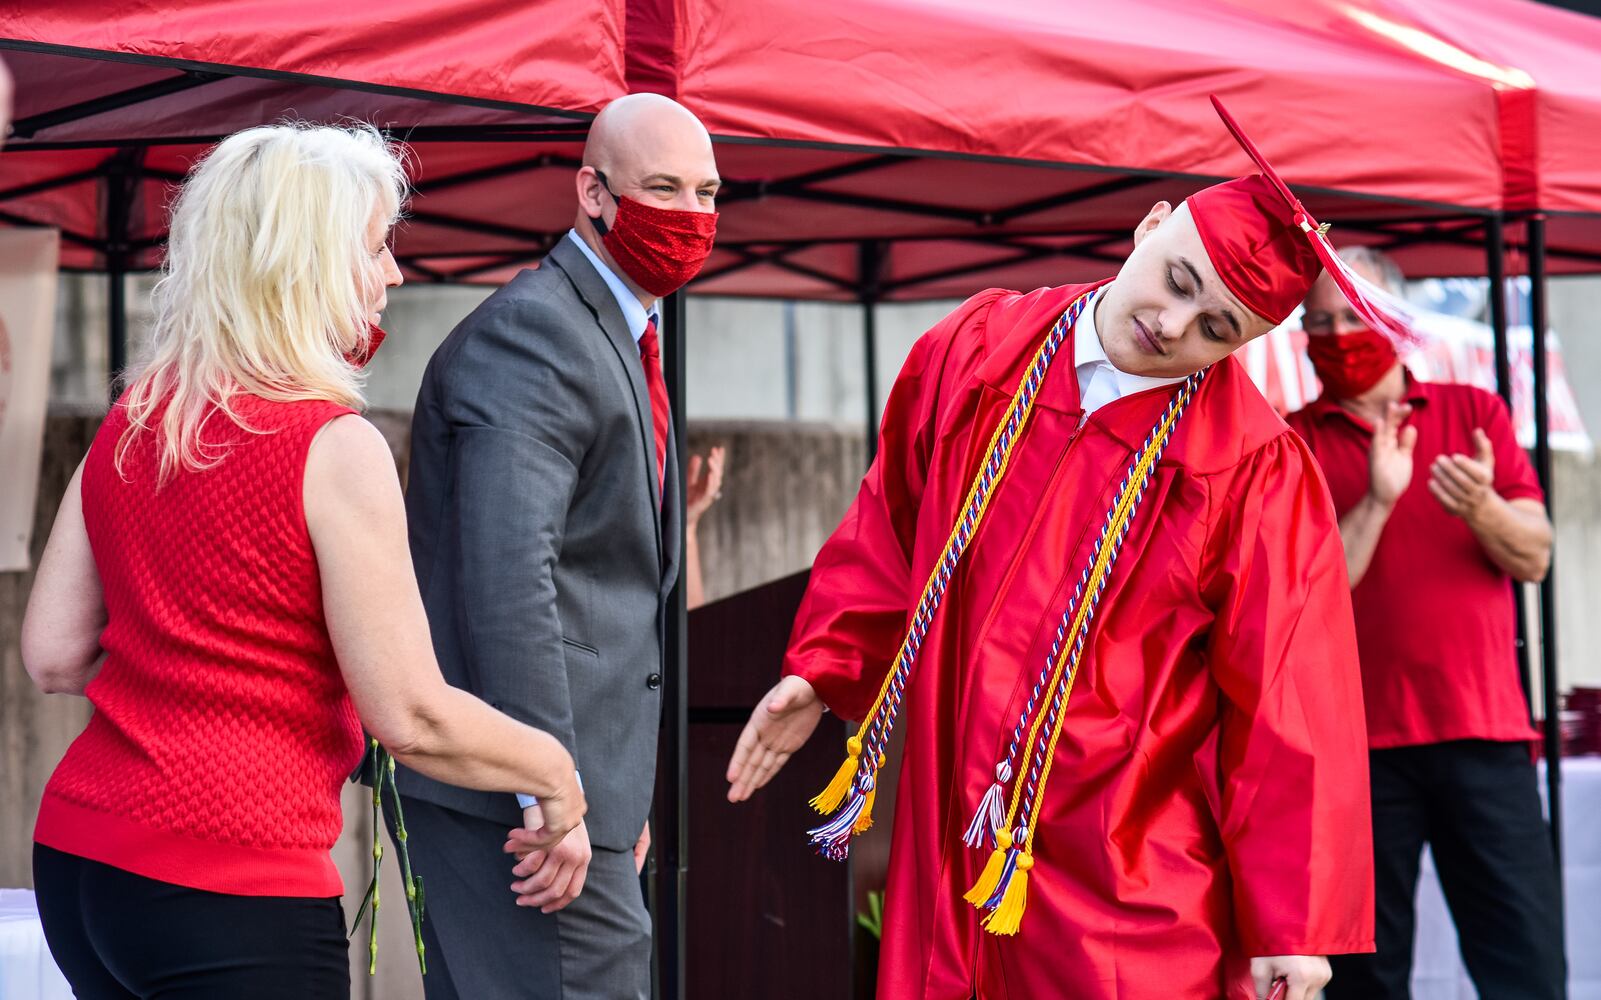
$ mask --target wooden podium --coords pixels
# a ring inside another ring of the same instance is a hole
[[[803,572],[704,606],[690,613],[688,635],[688,754],[685,996],[692,998],[763,998],[767,1000],[846,998],[853,996],[853,940],[855,925],[850,866],[821,859],[806,842],[805,831],[820,819],[806,804],[838,766],[845,725],[826,715],[821,728],[765,789],[743,804],[727,802],[726,764],[752,709],[778,679],[783,651],[809,574]]]

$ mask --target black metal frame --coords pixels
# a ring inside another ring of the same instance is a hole
[[[961,241],[1015,249],[1015,255],[886,281],[889,240],[856,238],[752,241],[718,244],[741,258],[703,276],[704,281],[758,265],[775,266],[851,294],[862,306],[868,462],[876,453],[878,424],[876,307],[886,296],[922,284],[1058,255],[1116,265],[1123,258],[1104,249],[1127,238],[1123,231],[1016,233],[995,228],[1033,214],[1101,197],[1157,180],[1212,180],[1200,175],[1129,169],[1102,182],[990,211],[821,190],[816,185],[889,167],[919,157],[1083,171],[1096,168],[997,157],[894,150],[807,142],[720,137],[718,142],[861,153],[866,159],[770,181],[728,181],[719,199],[725,204],[777,196],[969,224],[977,232],[897,238],[903,241]],[[165,234],[136,236],[129,230],[140,184],[148,179],[176,183],[181,176],[143,166],[144,152],[156,145],[209,145],[223,136],[53,142],[29,141],[42,130],[238,75],[518,112],[542,113],[569,121],[499,126],[421,126],[390,131],[406,141],[569,143],[583,139],[590,114],[288,73],[0,39],[0,48],[156,66],[184,71],[181,75],[16,121],[14,151],[97,148],[117,150],[97,168],[0,191],[0,203],[91,180],[104,182],[105,237],[63,230],[62,239],[104,254],[110,294],[110,373],[113,383],[126,363],[125,278],[141,251],[164,244]],[[1537,468],[1550,511],[1552,489],[1547,392],[1545,265],[1551,255],[1592,263],[1601,262],[1601,254],[1548,247],[1543,215],[1511,217],[1418,201],[1409,203],[1434,214],[1405,218],[1343,220],[1341,227],[1381,238],[1374,246],[1384,251],[1425,241],[1486,248],[1498,390],[1511,403],[1504,280],[1506,222],[1524,222],[1530,263]],[[672,761],[667,773],[670,815],[655,817],[657,866],[665,870],[657,902],[657,938],[663,996],[684,996],[683,933],[689,865],[684,797],[687,780],[687,614],[681,586],[672,598],[667,626],[663,733]],[[418,211],[411,217],[429,225],[528,243],[524,249],[404,256],[401,263],[434,283],[460,282],[498,269],[538,260],[562,234]],[[1557,705],[1554,578],[1550,573],[1540,585],[1542,686],[1552,842],[1561,870],[1561,765]],[[684,455],[686,373],[684,295],[668,297],[664,360],[679,455]],[[553,167],[572,168],[578,161],[558,154],[541,155],[432,180],[418,187],[422,193]],[[787,259],[808,247],[856,244],[859,266],[854,282]],[[1530,686],[1522,591],[1518,588],[1519,653],[1526,693]],[[487,256],[491,261],[453,272],[423,262]],[[0,223],[26,227],[40,223],[0,208]],[[1036,242],[1067,238],[1062,246]]]
[[[1545,216],[1535,213],[1526,219],[1530,284],[1531,363],[1533,370],[1533,404],[1535,427],[1535,467],[1544,495],[1547,514],[1554,524],[1552,461],[1549,437],[1547,332],[1548,326],[1545,231]],[[1555,557],[1539,584],[1541,685],[1544,716],[1544,755],[1547,766],[1548,813],[1553,851],[1559,873],[1563,871],[1561,782],[1562,770],[1556,622]],[[1561,877],[1558,881],[1558,916],[1565,927]]]
[[[688,789],[688,613],[684,574],[680,573],[668,603],[661,745],[669,749],[664,791],[657,814],[653,821],[653,840],[658,871],[655,917],[658,995],[670,998],[686,997],[685,936],[687,929],[686,897],[690,867],[687,799]],[[677,292],[664,299],[663,310],[667,332],[663,361],[671,408],[671,424],[679,467],[681,497],[687,459],[687,430],[685,412],[687,370],[685,294]],[[686,529],[684,504],[678,506],[680,538]]]

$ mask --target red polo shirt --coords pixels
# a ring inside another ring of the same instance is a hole
[[[1352,592],[1370,746],[1377,749],[1464,739],[1522,740],[1535,738],[1522,693],[1515,647],[1515,614],[1509,575],[1496,566],[1464,521],[1446,511],[1428,489],[1430,465],[1440,454],[1474,455],[1473,429],[1482,428],[1492,443],[1495,459],[1494,489],[1505,499],[1543,497],[1527,455],[1518,447],[1505,404],[1492,393],[1468,385],[1418,382],[1407,375],[1408,401],[1414,409],[1407,422],[1418,429],[1413,478],[1385,525],[1368,570]],[[1368,491],[1371,428],[1325,395],[1287,419],[1305,440],[1324,471],[1337,512],[1342,518]]]

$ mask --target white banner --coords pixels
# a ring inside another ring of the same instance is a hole
[[[44,426],[50,386],[50,365],[56,304],[59,234],[53,229],[19,228],[0,230],[0,572],[25,571],[30,567],[30,548],[38,486]]]

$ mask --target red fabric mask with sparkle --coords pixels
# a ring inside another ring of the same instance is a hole
[[[607,250],[622,269],[641,289],[654,296],[663,297],[677,290],[698,274],[712,250],[719,213],[659,208],[613,194],[603,174],[597,171],[597,176],[616,202],[618,209],[614,222],[608,227],[602,218],[592,219]]]
[[[1364,328],[1343,334],[1312,335],[1308,337],[1308,354],[1318,378],[1325,388],[1336,397],[1350,399],[1361,395],[1376,385],[1398,360],[1396,350],[1388,338],[1369,328]]]
[[[385,330],[374,324],[369,324],[369,338],[364,348],[360,346],[345,355],[345,359],[348,363],[357,368],[365,368],[369,363],[386,337]]]

